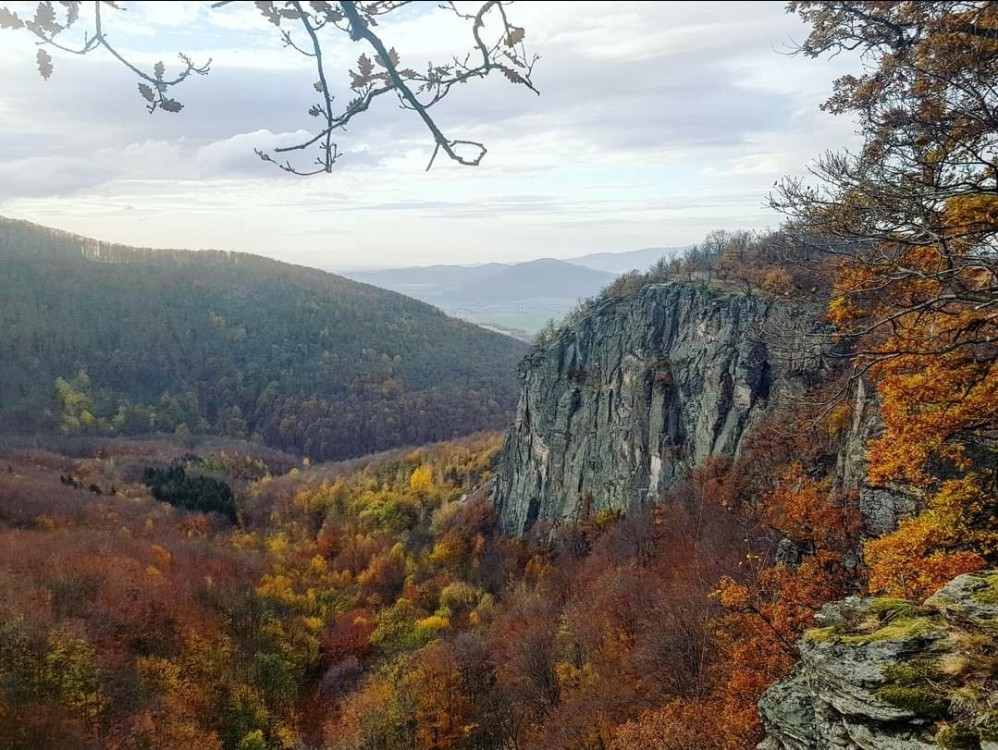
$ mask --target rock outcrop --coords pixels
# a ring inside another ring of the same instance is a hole
[[[869,483],[867,475],[867,453],[869,441],[880,436],[883,426],[879,401],[872,385],[861,379],[856,385],[852,408],[852,421],[837,461],[836,474],[840,491],[855,491],[858,495],[860,511],[867,531],[876,536],[895,530],[900,521],[915,514],[921,507],[917,497],[901,487],[876,486]]]
[[[759,705],[768,736],[759,750],[928,750],[935,748],[998,750],[998,656],[998,571],[961,575],[920,606],[899,599],[856,599],[827,605],[817,618],[820,627],[807,633],[800,643],[801,657],[794,675],[768,688]]]
[[[604,509],[624,509],[655,502],[662,492],[710,456],[737,456],[748,432],[771,407],[820,377],[822,340],[812,316],[802,310],[753,296],[723,295],[694,284],[653,284],[623,298],[603,301],[588,315],[562,330],[553,340],[524,359],[519,368],[521,391],[517,413],[501,454],[495,481],[494,501],[507,533],[523,534],[538,520],[581,520]]]

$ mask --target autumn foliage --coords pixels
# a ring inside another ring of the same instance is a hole
[[[998,64],[998,15],[992,3],[795,2],[790,5],[814,26],[802,51],[815,55],[861,46],[875,70],[839,81],[827,108],[859,117],[866,139],[860,155],[829,155],[815,167],[824,187],[791,181],[774,201],[789,214],[788,226],[768,237],[715,233],[683,259],[621,280],[606,292],[611,298],[659,281],[699,281],[719,293],[749,293],[827,308],[833,359],[824,382],[812,384],[755,426],[736,459],[708,458],[649,508],[597,514],[581,522],[540,522],[527,539],[505,538],[484,491],[501,438],[493,435],[324,466],[291,466],[291,457],[219,451],[184,452],[174,445],[91,443],[71,458],[41,451],[7,450],[0,475],[0,750],[141,750],[180,747],[198,750],[701,750],[750,750],[763,736],[756,705],[764,689],[793,669],[800,638],[823,603],[852,594],[887,593],[922,599],[954,576],[998,561],[998,213],[993,164],[979,158],[998,147],[994,77]],[[847,484],[840,466],[858,438],[851,399],[858,383],[873,384],[883,429],[860,449],[867,474]],[[908,497],[914,510],[883,535],[864,525],[860,492],[871,488]],[[65,413],[82,425],[93,418],[80,382],[62,382],[59,393]]]
[[[840,78],[825,109],[857,117],[864,137],[863,148],[855,154],[828,155],[813,165],[818,184],[789,180],[782,185],[773,201],[802,235],[818,237],[837,268],[828,314],[851,353],[856,377],[867,377],[875,384],[883,418],[883,434],[869,444],[869,480],[876,485],[900,488],[917,498],[925,512],[902,523],[895,533],[870,542],[865,551],[873,590],[923,598],[955,574],[984,567],[995,555],[995,440],[998,434],[998,202],[995,192],[993,153],[998,142],[997,97],[994,83],[998,52],[998,10],[992,2],[795,2],[790,4],[814,29],[801,48],[810,57],[856,49],[864,52],[865,72]]]
[[[217,454],[149,455],[118,444],[82,460],[37,453],[8,453],[9,472],[0,476],[0,584],[4,609],[0,646],[0,747],[142,748],[180,746],[213,750],[310,747],[376,750],[462,748],[630,748],[657,736],[739,750],[759,740],[755,703],[764,687],[792,666],[794,642],[820,602],[846,591],[840,558],[851,537],[848,503],[791,461],[781,477],[721,460],[709,462],[647,512],[602,513],[581,524],[542,529],[531,539],[502,537],[493,510],[477,497],[461,498],[488,476],[498,438],[490,437],[341,465],[244,471],[247,461]],[[153,499],[141,478],[154,466],[186,466],[185,475],[210,476],[233,487],[238,517],[200,513]],[[784,536],[808,553],[800,565],[779,563],[774,551]],[[770,461],[801,452],[801,437],[765,449]]]

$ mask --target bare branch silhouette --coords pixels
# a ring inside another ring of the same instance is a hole
[[[330,172],[342,155],[333,136],[369,109],[375,100],[387,94],[394,94],[401,109],[414,111],[432,137],[434,146],[427,168],[433,165],[439,152],[462,166],[478,166],[488,151],[479,141],[448,137],[429,111],[457,86],[498,73],[510,82],[538,93],[531,79],[537,55],[529,56],[524,46],[525,30],[510,21],[507,10],[512,0],[490,0],[468,14],[449,1],[438,7],[467,22],[470,28],[469,52],[442,64],[427,62],[424,71],[402,66],[399,52],[386,44],[375,30],[389,16],[412,4],[409,0],[381,0],[374,2],[309,2],[260,0],[254,3],[263,18],[275,27],[285,47],[312,60],[317,77],[313,86],[320,99],[309,107],[308,113],[322,124],[300,143],[255,151],[260,158],[291,174],[306,176]],[[104,50],[139,78],[138,90],[150,113],[161,110],[177,114],[184,108],[171,91],[193,74],[208,75],[212,60],[199,64],[180,52],[180,71],[168,78],[162,61],[149,70],[142,69],[109,41],[107,10],[126,11],[115,2],[38,2],[34,16],[28,20],[7,7],[0,7],[0,29],[22,30],[33,35],[39,44],[36,60],[40,74],[47,80],[55,67],[49,49],[80,56]],[[330,44],[348,40],[369,48],[358,56],[355,70],[350,70],[349,100],[337,107],[324,50]],[[75,45],[63,42],[67,31],[82,29],[82,39]],[[292,155],[318,151],[310,162],[292,161]],[[235,3],[225,0],[211,4],[212,11],[221,11]],[[82,20],[80,12],[83,5],[92,7],[92,19]]]

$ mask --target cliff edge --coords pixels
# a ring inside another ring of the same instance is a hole
[[[598,303],[588,315],[562,329],[552,340],[526,357],[519,366],[520,394],[516,416],[500,455],[492,498],[507,533],[524,534],[538,521],[579,521],[604,509],[626,509],[654,503],[665,490],[710,456],[737,457],[749,430],[775,405],[788,399],[821,377],[823,336],[813,316],[804,310],[756,296],[722,294],[699,284],[650,284],[637,292]]]

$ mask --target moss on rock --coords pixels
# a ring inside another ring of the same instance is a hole
[[[998,605],[998,574],[993,574],[988,576],[984,579],[987,583],[987,587],[978,593],[974,598],[978,603],[987,604]]]

